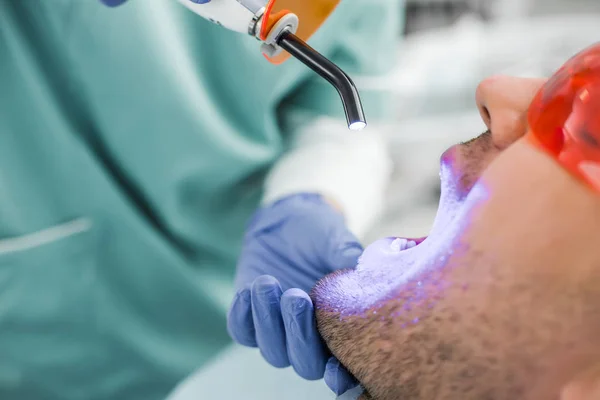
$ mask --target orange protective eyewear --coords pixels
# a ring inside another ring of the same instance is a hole
[[[568,61],[542,88],[533,100],[528,113],[529,131],[527,138],[529,142],[549,153],[570,172],[596,190],[600,192],[600,42],[583,51]]]

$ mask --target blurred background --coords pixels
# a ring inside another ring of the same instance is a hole
[[[396,119],[383,128],[390,140],[395,165],[393,183],[389,192],[387,208],[379,223],[368,236],[367,243],[383,236],[393,235],[419,237],[428,234],[437,209],[439,193],[439,157],[451,144],[470,139],[486,130],[475,106],[475,90],[479,82],[490,75],[499,74],[540,77],[549,76],[570,57],[582,49],[600,40],[600,0],[406,0],[406,30],[399,42],[400,49],[397,69],[382,82],[366,82],[367,85],[386,87],[392,86],[396,109]]]

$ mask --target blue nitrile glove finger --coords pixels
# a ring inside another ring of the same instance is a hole
[[[339,396],[354,388],[358,385],[357,381],[335,357],[331,357],[327,363],[324,378],[326,385],[338,396]]]
[[[254,347],[258,346],[256,339],[252,311],[251,292],[249,288],[244,288],[236,294],[228,316],[228,330],[231,337],[237,342],[242,345],[250,347]]]
[[[232,338],[241,344],[249,346],[258,346],[265,359],[274,366],[280,367],[292,364],[301,376],[311,379],[321,378],[325,372],[323,367],[329,355],[317,331],[312,303],[303,312],[299,312],[293,300],[311,299],[307,295],[318,279],[339,269],[354,267],[363,248],[346,226],[342,215],[320,196],[315,194],[300,194],[288,197],[258,211],[254,216],[245,235],[243,248],[238,264],[235,285],[238,292],[228,315],[228,328]],[[243,289],[252,287],[249,308]],[[299,289],[288,294],[281,301],[281,291]],[[337,393],[344,388],[331,387]],[[257,287],[270,289],[257,291]]]
[[[314,313],[313,303],[308,294],[299,289],[290,289],[283,294],[281,301],[281,310],[286,331],[286,337],[289,360],[297,374],[307,380],[314,380],[321,379],[324,373],[328,352],[318,335]]]
[[[337,400],[358,400],[364,392],[364,388],[361,388],[363,387],[357,385],[354,389],[349,390],[341,395],[338,396]]]
[[[116,7],[122,4],[128,0],[100,0],[103,4],[109,7]]]
[[[282,290],[279,283],[275,278],[265,275],[256,279],[252,285],[251,296],[253,320],[256,332],[256,341],[264,358],[272,365],[278,368],[283,368],[290,365],[289,359],[287,354],[286,345],[285,330],[281,313],[280,301],[282,294]]]
[[[102,3],[109,7],[115,7],[120,5],[126,2],[128,0],[100,0]],[[205,4],[210,2],[212,0],[189,0],[190,2],[198,4]]]

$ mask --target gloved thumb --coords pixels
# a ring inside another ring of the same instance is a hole
[[[566,385],[561,392],[560,400],[600,400],[600,365],[599,363],[578,376]]]
[[[109,7],[115,7],[119,6],[127,1],[128,0],[100,0],[103,4]]]
[[[329,252],[327,263],[332,270],[336,270],[356,267],[359,258],[363,252],[363,248],[358,241],[343,241],[338,243],[338,245],[333,250]]]

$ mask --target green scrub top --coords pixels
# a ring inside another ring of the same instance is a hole
[[[137,400],[161,399],[181,380],[227,346],[226,309],[232,295],[231,284],[246,222],[260,201],[264,176],[284,151],[298,115],[333,114],[343,120],[342,106],[335,90],[295,60],[273,67],[261,56],[257,40],[211,24],[173,0],[131,0],[120,8],[110,9],[93,0],[0,0],[0,398],[26,400]],[[378,75],[393,67],[400,15],[399,0],[345,0],[310,43],[345,69],[349,74]],[[365,110],[371,119],[386,108],[379,95],[365,92]]]

